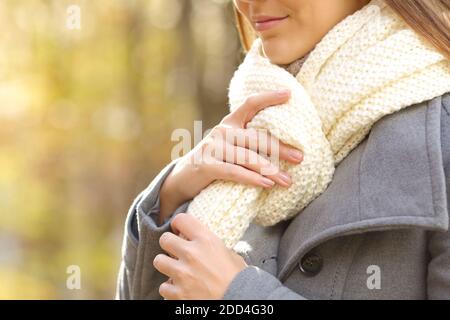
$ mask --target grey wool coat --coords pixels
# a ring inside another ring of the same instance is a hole
[[[245,259],[249,266],[237,274],[227,289],[223,299],[260,299],[264,300],[301,299],[450,299],[450,238],[448,202],[450,198],[450,94],[419,104],[385,117],[377,123],[366,138],[337,168],[333,181],[325,192],[294,218],[266,229],[252,224],[242,239],[243,250],[239,252]],[[122,299],[162,299],[158,292],[159,285],[168,278],[153,268],[152,260],[161,250],[158,240],[162,233],[171,231],[170,222],[178,213],[186,210],[188,203],[182,206],[159,228],[155,223],[159,206],[159,188],[175,164],[173,160],[137,198],[131,207],[126,222],[116,297]]]

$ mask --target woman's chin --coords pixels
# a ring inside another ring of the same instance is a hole
[[[284,41],[281,39],[271,38],[273,39],[262,40],[263,46],[263,50],[265,55],[273,64],[282,65],[286,65],[291,63],[305,55],[306,53],[303,52],[303,50],[292,50],[293,45],[288,43],[290,41]]]

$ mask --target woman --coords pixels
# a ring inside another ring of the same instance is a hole
[[[431,64],[423,70],[437,76],[422,85],[413,72],[408,86],[400,87],[415,97],[424,88],[423,96],[429,96],[429,100],[419,99],[407,107],[380,118],[366,135],[337,166],[332,182],[324,192],[292,219],[267,228],[252,224],[237,247],[238,254],[226,248],[219,237],[192,215],[185,213],[192,199],[215,180],[227,180],[270,189],[279,186],[289,188],[292,184],[289,174],[280,170],[271,175],[261,175],[262,169],[274,165],[266,162],[240,164],[225,154],[208,162],[194,165],[192,160],[213,144],[221,142],[212,138],[215,132],[237,131],[246,136],[232,151],[248,154],[253,152],[250,141],[255,135],[246,125],[263,109],[285,103],[291,98],[288,92],[268,92],[253,96],[232,112],[189,154],[169,164],[135,201],[130,210],[126,223],[122,263],[119,276],[117,297],[127,299],[329,299],[450,299],[450,240],[448,202],[450,185],[450,94],[445,90],[438,95],[433,93],[436,88],[446,89],[450,85],[448,61],[450,50],[449,1],[387,1],[379,20],[367,19],[380,29],[366,28],[366,22],[344,42],[335,44],[336,53],[318,68],[324,74],[334,63],[337,74],[354,62],[344,59],[346,50],[358,51],[371,37],[382,43],[389,18],[397,23],[389,27],[401,33],[406,24],[428,45],[423,60],[440,58],[440,69]],[[255,31],[259,38],[264,54],[271,63],[284,67],[293,75],[305,75],[312,63],[325,52],[334,36],[341,37],[368,9],[369,1],[355,0],[235,0],[243,45],[249,50]],[[365,63],[378,66],[361,85],[361,91],[386,75],[375,75],[377,69],[387,66],[386,73],[408,63],[396,57],[411,42],[393,42],[393,52],[382,55],[382,60],[366,59]],[[304,160],[300,151],[280,142],[280,159],[300,166]],[[310,87],[315,102],[323,100],[324,92]],[[332,101],[339,104],[348,97],[339,91]],[[353,77],[347,74],[336,85],[351,83]],[[348,95],[357,95],[360,87],[351,85]],[[335,108],[330,104],[323,118]],[[379,105],[387,102],[379,99]]]

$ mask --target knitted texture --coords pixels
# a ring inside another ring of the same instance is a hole
[[[247,127],[267,130],[278,139],[303,151],[304,159],[300,166],[280,161],[280,169],[286,171],[292,176],[293,185],[288,189],[275,185],[271,190],[224,181],[215,181],[194,198],[186,212],[194,215],[220,237],[228,248],[233,248],[245,232],[251,222],[264,226],[271,226],[295,216],[325,190],[331,181],[335,168],[364,138],[379,119],[414,104],[429,100],[450,91],[450,65],[448,60],[432,46],[425,42],[397,15],[381,0],[373,0],[368,5],[345,19],[333,28],[314,49],[307,58],[296,77],[281,67],[273,64],[262,54],[262,43],[260,39],[255,40],[244,61],[235,73],[229,87],[229,99],[231,112],[239,107],[248,96],[272,90],[291,89],[291,100],[286,104],[265,109],[257,114]]]

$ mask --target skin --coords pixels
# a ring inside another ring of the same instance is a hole
[[[287,188],[291,185],[290,177],[258,154],[262,147],[253,130],[246,128],[246,124],[260,111],[266,108],[281,105],[290,99],[290,92],[268,92],[250,97],[235,111],[226,116],[193,150],[180,159],[161,187],[159,225],[181,204],[193,198],[212,182],[218,179],[232,181],[265,188],[272,188],[276,183]],[[221,299],[233,278],[247,266],[242,257],[224,246],[223,242],[194,216],[186,214],[179,214],[171,221],[171,227],[174,233],[166,232],[159,239],[160,246],[168,254],[158,254],[152,262],[156,269],[170,278],[159,287],[159,292],[162,297],[169,300],[192,299]],[[330,29],[346,17],[366,5],[370,1],[352,0],[234,0],[235,7],[251,22],[254,15],[279,16],[288,17],[272,29],[258,32],[258,36],[262,39],[264,52],[272,63],[281,65],[290,63],[310,52]],[[299,165],[303,159],[301,152],[278,141],[268,133],[266,138],[279,144],[279,158]],[[201,163],[194,163],[195,158],[219,146],[225,150],[222,154],[213,153],[207,157],[201,157]],[[233,143],[225,139],[227,134],[239,135],[242,139]],[[228,156],[232,153],[244,155],[245,162],[238,162],[236,156]],[[248,161],[250,153],[258,158],[258,163]],[[272,174],[263,175],[262,169],[273,168]]]
[[[256,22],[251,18],[257,15],[263,15],[279,17],[289,16],[282,24],[281,24],[272,29],[256,33],[262,40],[264,53],[272,63],[281,65],[288,64],[304,56],[313,49],[318,42],[324,37],[326,33],[342,20],[370,2],[367,0],[234,0],[235,5],[241,14],[254,26]]]

